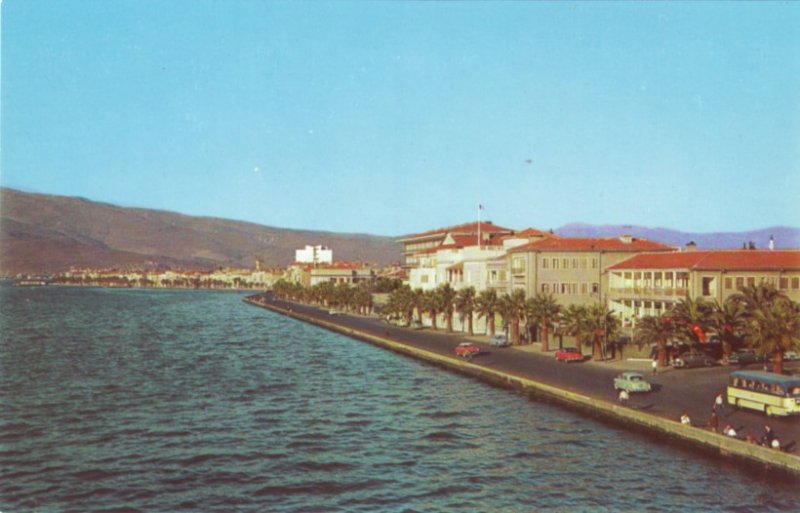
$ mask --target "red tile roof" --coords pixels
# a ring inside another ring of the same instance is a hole
[[[509,250],[509,253],[532,252],[540,251],[555,252],[633,252],[656,251],[674,251],[675,248],[658,242],[632,237],[628,243],[619,238],[579,238],[549,237],[542,240],[531,242]]]
[[[543,237],[558,237],[558,235],[549,232],[543,231],[530,227],[516,233],[513,235],[520,237],[542,236]]]
[[[781,250],[777,251],[761,250],[715,250],[713,251],[693,251],[674,253],[648,254],[640,254],[611,266],[610,270],[645,269],[677,269],[700,270],[746,270],[753,271],[800,270],[800,250]]]
[[[477,234],[478,230],[478,221],[447,227],[439,228],[416,234],[405,235],[397,240],[401,241],[431,237],[441,235],[446,235],[447,233],[462,234]],[[513,233],[513,230],[495,225],[490,221],[480,221],[480,230],[485,233],[495,233],[504,232]]]

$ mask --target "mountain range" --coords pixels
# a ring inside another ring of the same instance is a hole
[[[293,260],[295,250],[308,244],[332,247],[336,260],[358,260],[384,265],[400,261],[402,246],[392,237],[362,234],[287,229],[217,218],[190,216],[159,210],[122,207],[75,197],[30,193],[0,187],[0,275],[12,275],[20,273],[57,273],[71,268],[173,267],[210,269],[217,267],[254,267],[257,258],[267,267],[283,267]],[[667,229],[627,225],[592,225],[574,223],[554,230],[558,235],[578,237],[608,237],[626,234],[680,246],[692,241],[702,248],[739,248],[751,242],[761,249],[767,247],[771,235],[777,248],[800,248],[800,228],[774,227],[756,231],[729,233],[690,233]]]

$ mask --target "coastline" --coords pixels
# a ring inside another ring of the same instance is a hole
[[[581,390],[575,391],[543,382],[531,373],[503,370],[467,361],[450,354],[442,354],[398,340],[387,333],[382,335],[346,326],[335,319],[323,319],[298,311],[267,302],[257,301],[251,296],[242,299],[245,303],[308,323],[453,371],[482,380],[493,385],[520,391],[617,424],[629,429],[635,427],[637,431],[671,439],[722,456],[761,464],[800,476],[800,456],[748,443],[742,440],[728,437],[694,426],[687,426],[673,420],[637,409],[592,397]]]

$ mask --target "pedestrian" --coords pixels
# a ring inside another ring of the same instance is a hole
[[[719,421],[718,416],[715,410],[712,410],[710,417],[708,421],[708,426],[711,430],[712,432],[717,433],[718,425]]]
[[[771,445],[770,445],[772,449],[780,450],[781,448],[780,442],[778,438],[776,437],[774,437],[771,442]]]
[[[771,447],[772,442],[775,437],[774,433],[769,425],[764,425],[764,433],[761,439],[761,445],[765,447]]]
[[[684,411],[680,418],[681,425],[682,424],[691,426],[691,420],[687,413],[687,412]]]
[[[627,405],[629,398],[629,394],[627,390],[623,389],[619,391],[619,401],[622,406]]]
[[[736,438],[737,434],[734,428],[729,424],[727,424],[724,429],[722,433],[728,436]]]
[[[652,371],[653,374],[657,374],[658,361],[657,358],[654,358],[651,363]]]
[[[719,411],[721,412],[723,405],[723,395],[724,394],[720,393],[715,397],[713,407],[714,411],[720,410]]]

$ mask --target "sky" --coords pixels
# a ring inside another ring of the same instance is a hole
[[[114,204],[249,221],[268,226],[395,236],[471,221],[481,217],[510,228],[554,229],[567,223],[628,224],[702,232],[739,231],[800,223],[800,3],[640,2],[273,2],[250,0],[5,0],[2,4],[0,120],[0,185],[26,191],[81,197]]]

